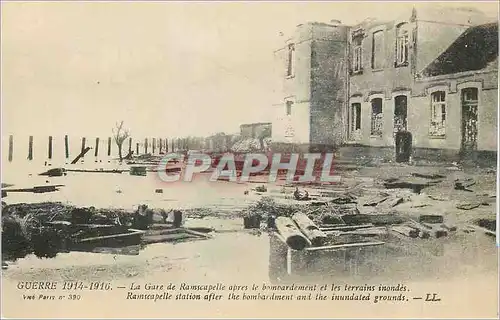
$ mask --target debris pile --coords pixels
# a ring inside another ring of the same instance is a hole
[[[190,239],[208,238],[206,234],[184,228],[185,216],[181,210],[150,209],[145,205],[139,205],[137,210],[132,212],[118,209],[97,209],[93,207],[77,207],[57,202],[44,202],[46,203],[4,205],[2,209],[2,260],[15,260],[32,253],[39,257],[51,258],[62,252],[77,251],[104,252],[106,248],[122,248],[159,242],[167,242]],[[168,237],[162,236],[169,233]]]

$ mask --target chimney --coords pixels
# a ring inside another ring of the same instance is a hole
[[[342,24],[343,23],[339,20],[333,19],[334,20],[330,20],[330,24],[334,26],[338,26]]]

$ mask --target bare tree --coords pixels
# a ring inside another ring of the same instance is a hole
[[[122,161],[123,160],[122,149],[123,144],[130,135],[130,133],[128,129],[124,129],[123,126],[124,122],[123,119],[120,123],[116,122],[116,126],[113,130],[113,133],[115,142],[118,147],[119,157],[120,161]]]

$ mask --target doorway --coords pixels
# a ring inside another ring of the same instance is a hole
[[[399,95],[394,98],[394,106],[395,104],[394,113],[394,133],[396,133],[402,131],[407,131],[407,96],[405,95]]]
[[[466,88],[461,91],[462,124],[461,125],[461,146],[462,152],[466,154],[473,151],[477,150],[477,142],[478,128],[477,124],[478,116],[478,88]]]

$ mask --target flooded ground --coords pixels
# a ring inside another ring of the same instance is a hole
[[[2,182],[21,187],[48,184],[64,184],[60,191],[40,194],[12,193],[2,200],[8,203],[58,201],[81,206],[131,209],[141,203],[154,207],[168,209],[208,208],[212,214],[203,218],[187,216],[187,226],[212,228],[216,230],[212,239],[174,244],[151,244],[134,256],[78,252],[62,253],[51,259],[40,259],[31,255],[9,264],[8,268],[2,271],[4,288],[13,288],[18,281],[71,280],[96,281],[110,281],[114,283],[151,282],[187,281],[193,283],[269,283],[269,266],[270,242],[268,234],[259,230],[244,230],[240,212],[264,196],[271,196],[282,202],[291,203],[296,201],[281,193],[283,181],[268,186],[268,191],[263,193],[246,192],[258,184],[252,183],[209,182],[207,173],[192,182],[164,183],[150,171],[146,177],[132,176],[128,174],[80,173],[69,172],[67,176],[50,178],[36,176],[37,168],[20,170],[9,166],[3,168]],[[396,244],[374,254],[362,263],[359,274],[339,273],[327,280],[320,274],[315,277],[305,277],[301,281],[321,281],[357,283],[406,281],[417,286],[424,282],[440,281],[455,286],[454,278],[462,281],[485,282],[479,290],[488,291],[488,299],[496,299],[492,292],[493,286],[498,280],[498,254],[494,239],[478,232],[469,234],[461,231],[459,226],[459,231],[452,236],[426,241],[419,239],[396,239]],[[479,217],[496,218],[495,193],[496,171],[482,169],[457,170],[441,167],[417,167],[389,164],[376,168],[364,168],[344,174],[341,185],[307,189],[313,197],[326,190],[336,190],[356,186],[361,189],[380,188],[380,179],[417,172],[424,173],[443,173],[446,177],[440,184],[426,188],[420,195],[412,195],[410,200],[397,206],[396,210],[407,214],[436,213],[442,214],[446,220],[461,226]],[[453,190],[453,180],[464,176],[474,177],[477,183],[473,192]],[[490,202],[472,210],[457,210],[457,203],[477,200],[488,198]],[[321,261],[323,269],[339,263],[328,259]],[[429,200],[429,194],[441,200]],[[155,189],[162,189],[163,193],[156,193]]]

